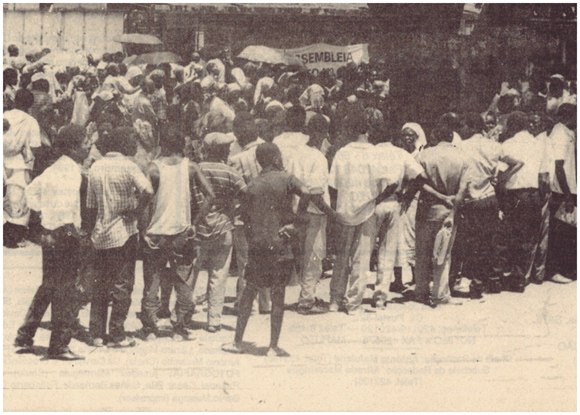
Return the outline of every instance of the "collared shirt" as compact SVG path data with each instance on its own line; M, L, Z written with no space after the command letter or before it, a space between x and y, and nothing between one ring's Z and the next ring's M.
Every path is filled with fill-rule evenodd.
M468 167L467 174L471 183L469 190L468 199L477 200L495 195L495 190L491 182L492 178L497 175L500 161L504 160L504 155L502 145L480 134L477 134L462 142L459 147L464 153L468 160Z
M136 209L138 202L135 191L153 193L152 185L136 164L120 153L109 152L101 159L96 161L90 169L87 196L87 208L98 208L97 222L92 233L92 240L95 248L101 250L122 247L130 237L138 232L137 221L125 221L121 215L126 211Z
M25 191L27 203L31 209L40 212L42 225L45 229L53 230L68 224L72 224L79 230L81 226L81 206L80 191L82 179L80 166L68 156L61 156L57 161L29 184Z
M13 109L4 113L2 117L10 123L10 129L3 135L4 147L4 169L27 170L33 170L34 164L34 157L30 148L41 147L40 128L37 121L27 113L17 109ZM7 153L12 153L18 151L15 155L7 155Z
M445 142L440 142L436 146L425 149L417 155L417 161L423 167L432 187L441 194L448 196L456 195L464 182L467 178L466 172L468 163L463 152L451 143ZM417 209L417 220L436 221L444 220L450 214L450 209L444 205L437 199L426 192L421 192Z
M368 143L351 142L337 152L333 161L329 177L329 185L337 190L337 212L340 221L346 225L355 226L364 222L373 215L375 207L375 199L379 195L377 183L374 174L372 165L374 146Z
M542 171L543 160L543 146L527 131L521 131L506 141L502 144L503 150L505 155L521 161L524 163L523 167L512 175L505 185L505 189L512 190L530 188L538 188L539 184L539 175Z
M553 129L549 137L552 142L554 150L554 160L564 160L564 170L570 191L573 195L577 193L576 174L576 136L575 132L567 128L564 124L558 123ZM554 176L552 179L552 191L562 194L563 192L557 178Z
M166 120L167 118L166 112L168 104L166 98L166 92L163 88L159 88L154 91L150 96L150 101L153 108L159 120Z
M260 137L258 139L245 145L240 152L230 158L229 163L232 167L234 167L243 178L246 184L248 184L259 175L262 169L256 158L256 150L257 146L265 142Z
M245 224L246 235L251 246L266 247L271 247L281 242L278 232L284 226L293 222L295 216L292 211L291 204L293 195L301 195L302 183L294 176L285 172L268 169L262 171L258 177L253 180L249 186L244 200L242 204L242 218Z
M215 194L215 198L210 211L197 227L197 234L200 240L206 240L214 239L223 233L234 229L233 221L235 208L235 199L239 197L246 187L244 180L242 177L234 168L223 163L215 162L203 162L198 165L211 185ZM202 203L197 193L198 203Z
M328 163L322 152L314 148L308 146L309 136L295 132L286 132L276 137L273 141L279 148L281 152L285 171L293 175L308 187L322 189L323 191L323 198L326 203L330 205L330 198L328 188ZM321 214L323 213L311 202L308 208L308 213ZM298 208L299 198L295 197L293 203L293 209L296 214Z
M543 154L541 171L548 173L550 182L550 184L555 177L555 169L554 146L546 130L535 137L538 142L539 142L543 149L542 154Z
M378 191L383 192L388 186L398 184L397 191L401 190L404 183L414 179L423 172L423 168L416 161L411 154L404 150L395 146L391 142L381 143L375 146L374 157L375 178L377 179Z

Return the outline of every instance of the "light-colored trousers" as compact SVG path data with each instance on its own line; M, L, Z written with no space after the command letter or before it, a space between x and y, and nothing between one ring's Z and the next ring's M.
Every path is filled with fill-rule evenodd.
M370 270L370 259L377 233L377 218L374 214L362 224L354 226L341 225L340 238L337 248L337 259L330 285L330 303L345 304L348 312L357 311L361 306L368 279L368 274Z
M194 290L200 270L206 269L208 273L208 282L207 286L208 298L208 324L211 326L219 326L225 299L225 291L230 265L232 253L232 232L228 231L223 233L215 239L207 241L202 241L199 248L199 253L194 263L194 269L193 288Z
M439 231L442 227L443 221L432 221L416 220L416 254L417 258L416 269L416 284L415 293L417 298L426 299L429 293L434 301L439 302L446 300L450 298L449 280L449 275L451 260L451 254L457 227L454 223L448 248L447 255L442 265L433 264L433 253L436 236ZM430 291L429 286L430 282L434 282Z
M248 244L243 227L239 227L233 231L234 245L236 252L236 259L239 276L237 286L237 302L239 306L242 295L247 283L245 277L245 271L248 261ZM271 311L271 303L270 288L261 288L258 292L258 296L259 312L267 312Z
M322 261L326 255L326 235L327 217L324 215L320 215L308 213L309 222L304 232L301 236L301 276L300 280L301 288L300 296L298 302L299 306L309 308L313 306L315 301L316 286L322 274Z
M379 243L378 262L377 277L373 299L379 302L386 302L391 284L394 280L394 268L397 256L398 249L400 248L401 229L403 218L400 214L401 206L397 200L388 200L376 206L375 215L377 218L377 227L379 230Z

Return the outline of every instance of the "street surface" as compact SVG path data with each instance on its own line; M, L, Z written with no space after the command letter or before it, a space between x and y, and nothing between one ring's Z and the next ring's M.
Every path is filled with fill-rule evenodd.
M287 358L268 358L264 356L269 342L270 316L255 313L250 320L245 338L248 354L232 355L221 351L220 345L233 340L236 317L226 313L222 319L223 329L214 335L205 331L206 311L194 315L197 326L193 333L195 340L178 343L171 340L169 320L164 320L168 336L149 343L140 340L135 348L120 350L91 347L77 340L72 341L70 349L85 356L87 360L68 363L43 359L50 337L48 312L35 338L38 355L16 355L12 345L16 332L41 281L41 252L37 245L16 250L4 249L4 410L66 410L199 411L203 410L242 411L246 410L381 411L576 411L576 343L577 335L576 284L529 286L524 294L505 293L485 296L482 300L463 300L463 305L448 305L434 309L415 303L389 303L386 311L351 317L341 313L307 316L288 311L285 316L280 345L292 355ZM142 263L138 262L133 301L125 330L137 332L142 326L136 317L142 296ZM226 306L232 309L236 277L228 279ZM300 287L294 286L287 289L286 302L289 306L297 301ZM329 278L319 285L319 296L328 302ZM206 291L206 274L197 283L195 297ZM88 329L89 313L86 308L80 312L80 323Z

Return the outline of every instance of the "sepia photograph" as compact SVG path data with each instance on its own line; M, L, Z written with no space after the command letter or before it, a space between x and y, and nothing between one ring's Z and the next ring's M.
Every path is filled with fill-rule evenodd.
M577 396L577 3L3 3L3 410L9 412L313 412L576 412Z

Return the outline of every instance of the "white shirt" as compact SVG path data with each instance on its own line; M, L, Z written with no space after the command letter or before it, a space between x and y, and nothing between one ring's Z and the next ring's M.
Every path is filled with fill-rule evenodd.
M303 134L295 132L286 132L276 137L273 141L279 148L281 152L285 171L293 175L310 188L318 188L323 190L323 200L330 205L330 198L328 188L328 178L329 174L327 161L323 154L318 150L307 145L309 137ZM308 213L321 214L323 213L311 202L308 208ZM296 213L299 201L298 197L295 197L293 203L294 212Z
M575 132L569 129L561 123L558 123L553 129L549 137L552 143L554 151L554 160L564 160L564 170L570 191L573 195L577 193L576 182L576 159L575 155L576 151L576 141ZM563 194L560 184L554 174L552 178L552 191Z
M348 144L337 152L334 158L329 177L329 185L336 189L338 193L337 204L337 211L340 221L346 225L355 226L363 223L373 215L375 207L375 200L378 195L378 187L373 169L373 154L375 147L369 143L352 142Z
M554 149L553 144L547 132L545 131L535 137L541 145L543 149L543 159L542 171L548 173L550 182L555 178L555 168Z
M41 142L40 129L37 121L30 115L18 109L14 109L3 113L3 118L10 122L10 129L3 135L4 149L4 167L8 169L20 169L33 170L34 158L31 152L31 148L36 148L41 146ZM11 154L15 151L19 153Z
M538 188L538 175L546 168L543 165L543 156L544 146L539 143L528 131L521 131L511 138L505 141L502 145L505 156L510 156L517 160L524 162L524 166L509 178L505 185L505 189L512 190L530 188Z
M386 143L381 143L375 146L373 165L378 186L378 191L383 192L389 185L398 184L397 191L401 190L403 183L414 179L424 171L420 164L406 151L393 145L391 142Z
M71 224L80 229L81 224L81 213L80 190L82 179L80 166L68 156L61 156L57 161L29 184L25 190L27 202L31 209L40 212L42 225L45 229L54 230L64 225Z
M475 134L470 138L461 142L460 148L465 154L468 161L468 168L467 173L470 182L468 199L473 200L479 200L495 195L495 189L492 184L492 178L496 176L500 167L500 163L505 166L504 170L507 169L507 165L501 161L505 158L502 145L480 134Z

